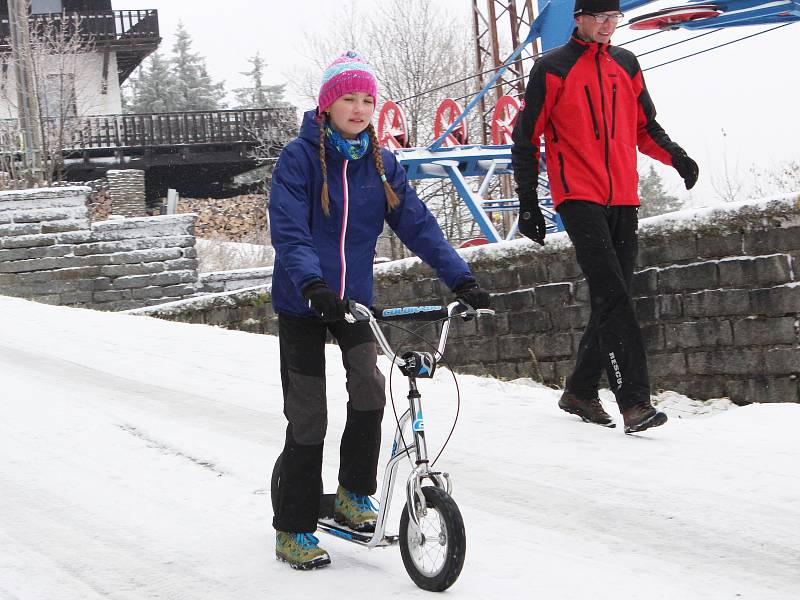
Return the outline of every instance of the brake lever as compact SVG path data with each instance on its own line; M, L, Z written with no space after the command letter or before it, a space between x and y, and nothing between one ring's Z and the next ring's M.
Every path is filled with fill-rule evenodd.
M345 319L350 323L362 322L370 322L372 315L371 313L365 313L359 308L359 304L352 300L348 300L348 311L345 315Z
M457 314L465 321L469 321L478 316L478 311L470 305L462 300L457 298L458 305L460 306L454 308L451 314Z

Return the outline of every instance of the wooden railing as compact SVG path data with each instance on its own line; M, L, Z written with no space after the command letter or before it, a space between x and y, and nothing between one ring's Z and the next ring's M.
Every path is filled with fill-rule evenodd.
M173 146L182 144L249 143L263 140L286 141L287 123L294 123L294 108L267 108L264 109L178 112L174 113L130 114L88 117L74 144L76 148Z
M158 15L157 10L119 10L117 11L56 13L30 15L30 22L34 31L38 29L44 30L48 27L59 27L66 19L65 28L68 33L81 35L89 41L100 42L147 40L159 38ZM10 34L8 17L3 15L0 19L0 47L10 47Z
M294 107L257 109L179 112L169 113L104 115L84 117L67 124L61 129L68 140L62 149L66 151L74 151L100 149L150 148L207 144L236 144L282 146L296 134L296 115ZM4 139L12 146L6 150L14 151L14 139L18 137L18 125L16 121L8 120L0 123L0 144ZM53 121L53 130L57 129L57 123Z

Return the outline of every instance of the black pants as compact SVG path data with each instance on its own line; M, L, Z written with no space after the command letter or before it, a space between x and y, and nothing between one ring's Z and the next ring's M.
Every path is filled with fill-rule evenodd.
M327 324L317 317L299 317L279 315L280 366L284 400L284 413L288 421L278 492L277 510L273 520L274 529L290 532L313 532L316 528L319 507L323 444L327 426L327 405L325 381L325 341L329 330L339 344L346 373L349 398L347 405L347 420L340 447L339 483L348 490L361 494L374 494L377 486L376 478L385 395L385 379L376 366L377 349L368 323L349 324L344 321Z
M591 303L591 316L578 348L575 367L566 384L566 388L580 397L595 397L603 368L621 411L649 399L649 381L645 348L640 328L637 321L629 291L638 250L637 230L638 226L637 206L605 206L591 202L570 200L560 205L558 211L575 249L578 263L588 283Z

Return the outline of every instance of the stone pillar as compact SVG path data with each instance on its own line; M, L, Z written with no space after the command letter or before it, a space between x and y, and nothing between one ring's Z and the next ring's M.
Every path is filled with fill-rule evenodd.
M125 170L109 170L106 175L108 180L111 199L111 214L129 217L139 217L146 216L145 185L145 174L143 170L127 169Z

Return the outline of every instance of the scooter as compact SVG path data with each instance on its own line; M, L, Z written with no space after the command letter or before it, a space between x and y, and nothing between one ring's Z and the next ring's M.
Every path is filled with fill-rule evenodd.
M408 379L409 389L408 395L409 407L399 418L383 480L374 533L356 532L334 521L334 494L324 494L320 481L320 505L318 530L369 548L399 544L405 569L417 586L428 591L444 591L456 581L463 567L466 547L466 535L462 516L452 496L452 484L449 473L432 470L428 457L421 395L417 387L417 379L432 378L437 365L443 357L451 321L454 317L471 318L494 314L494 310L473 308L460 302L453 302L446 306L409 306L376 311L380 316L380 320L364 305L351 301L346 319L351 323L364 322L368 323L380 348ZM442 321L442 328L435 352L409 351L399 356L389 344L380 327L380 322L395 320ZM401 516L399 535L386 534L386 523L399 464L407 459L414 465L406 484L406 506ZM279 456L272 473L271 488L273 509L277 510L277 493L280 477L281 456ZM406 431L410 425L411 437Z

